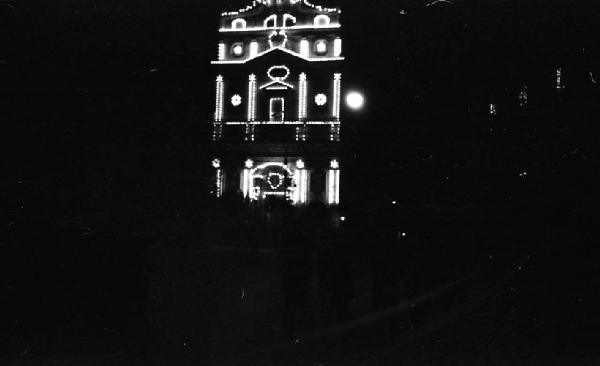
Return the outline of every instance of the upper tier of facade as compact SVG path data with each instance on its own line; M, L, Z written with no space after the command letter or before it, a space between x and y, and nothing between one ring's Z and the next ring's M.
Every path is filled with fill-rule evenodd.
M274 50L281 50L299 58L312 62L340 61L344 59L342 53L342 42L339 32L341 28L340 19L340 11L335 8L326 8L301 0L262 0L255 1L245 8L236 11L223 13L220 20L220 39L217 58L212 64L243 64L260 57Z

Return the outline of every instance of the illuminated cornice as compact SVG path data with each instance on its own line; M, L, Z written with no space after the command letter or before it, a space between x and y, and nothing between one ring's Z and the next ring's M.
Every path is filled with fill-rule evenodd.
M273 47L256 55L256 56L248 58L244 60L229 60L215 61L211 61L211 64L219 65L220 64L244 64L261 57L267 54L276 50L282 51L291 55L309 62L319 62L342 61L346 58L342 57L315 57L311 58L309 57L305 57L298 53L287 49L282 47Z
M254 32L262 32L272 30L302 30L309 29L313 30L328 29L337 29L341 28L341 24L337 23L321 26L315 26L314 24L300 25L289 26L281 27L268 27L260 26L256 27L238 28L237 29L224 27L219 29L219 32L224 33Z
M272 5L274 0L254 0L251 4L247 6L236 11L224 12L220 15L225 16L236 16L253 10L257 8L262 5ZM338 8L327 8L319 5L315 5L310 2L306 0L290 0L290 3L293 5L300 3L306 6L314 9L321 12L334 13L342 13Z
M310 125L339 125L342 123L338 120L332 121L299 121L294 121L238 121L222 122L223 125L305 125L303 124Z

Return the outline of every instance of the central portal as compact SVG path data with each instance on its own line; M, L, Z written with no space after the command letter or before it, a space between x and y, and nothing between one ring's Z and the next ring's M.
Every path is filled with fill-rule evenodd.
M309 171L306 169L304 161L300 159L292 163L287 163L286 159L281 159L285 162L270 161L255 165L253 159L248 159L245 164L245 168L241 179L241 186L244 196L252 201L283 201L297 205L307 204L309 189Z
M287 167L278 164L257 167L252 175L254 191L254 197L260 200L269 200L267 201L278 200L293 201L295 187L296 185L294 181L292 172L287 169Z

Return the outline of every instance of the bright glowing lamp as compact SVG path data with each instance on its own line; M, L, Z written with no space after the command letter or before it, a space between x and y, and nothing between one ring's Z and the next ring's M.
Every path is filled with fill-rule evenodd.
M348 106L352 109L357 110L362 108L364 104L364 98L362 94L358 92L351 92L347 94L346 98L346 102Z

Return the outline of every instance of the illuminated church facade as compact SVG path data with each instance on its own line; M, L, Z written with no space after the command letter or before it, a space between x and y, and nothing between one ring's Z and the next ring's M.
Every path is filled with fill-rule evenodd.
M213 194L219 198L226 192L240 192L247 200L255 202L277 199L299 206L315 201L334 206L340 204L341 144L341 122L340 115L343 54L339 9L321 7L304 0L255 0L245 8L221 14L220 22L218 52L212 64L215 70L215 109L212 134L214 144L213 169Z

